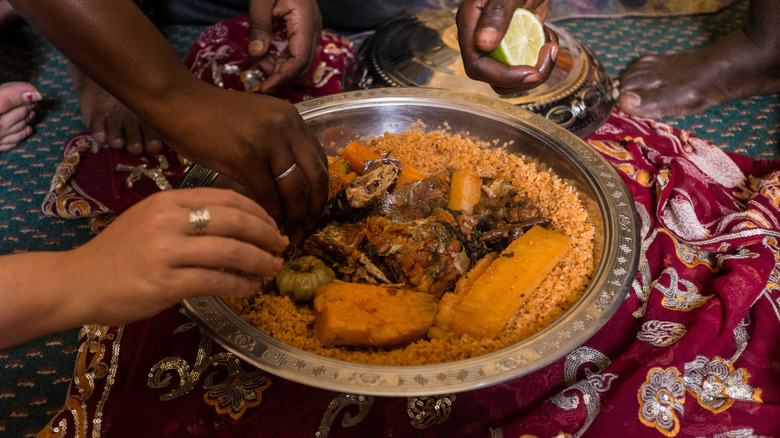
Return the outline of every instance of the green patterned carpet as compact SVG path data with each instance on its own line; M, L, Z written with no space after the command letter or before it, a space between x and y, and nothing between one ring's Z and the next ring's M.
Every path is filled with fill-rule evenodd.
M70 249L88 240L91 234L86 221L55 220L42 214L40 208L67 139L85 129L80 121L76 97L62 55L26 25L0 45L0 81L27 80L38 86L46 100L42 103L36 135L17 148L0 154L0 254L29 251ZM67 390L75 358L78 331L73 329L0 352L0 437L32 437L61 406ZM747 13L747 1L743 0L719 14L668 18L582 19L564 20L556 23L588 46L615 77L630 62L646 51L670 53L704 45L718 36L739 27ZM780 96L774 94L748 98L723 105L698 116L665 120L675 126L690 131L728 151L770 159L780 158ZM181 26L168 30L167 36L183 57L203 27Z

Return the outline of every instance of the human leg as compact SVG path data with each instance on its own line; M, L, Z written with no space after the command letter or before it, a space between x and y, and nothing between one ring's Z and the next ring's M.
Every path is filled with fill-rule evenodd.
M618 105L624 112L635 116L655 118L685 116L700 113L711 107L742 97L780 91L780 0L751 0L748 19L740 29L704 47L670 55L644 55L625 69L620 78Z
M33 109L35 103L41 99L41 95L33 85L25 82L9 82L0 85L0 152L13 148L32 134L33 129L30 123L34 115Z
M74 65L69 63L70 74L77 91L83 123L97 141L104 142L116 149L125 149L136 156L145 153L157 154L162 150L163 144L158 133L142 121L131 111ZM190 24L194 25L211 24L228 19L248 10L248 0L135 0L139 7L157 26Z

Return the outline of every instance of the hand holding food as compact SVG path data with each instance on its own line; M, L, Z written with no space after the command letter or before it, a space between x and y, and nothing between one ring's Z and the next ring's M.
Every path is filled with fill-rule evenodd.
M316 2L312 0L285 0L272 2L261 0L249 1L249 53L265 74L266 78L261 85L259 91L266 93L280 85L298 78L308 72L314 59L317 42L322 26L322 19ZM269 50L272 38L273 23L278 21L284 25L285 34L288 38L286 47L282 56L273 55Z
M156 193L131 207L88 243L72 251L65 260L72 275L67 285L74 290L67 296L75 302L92 303L90 313L83 322L119 325L153 315L178 303L186 297L204 295L250 295L259 289L261 277L272 277L280 271L281 263L277 256L286 247L286 240L279 233L275 223L261 207L246 197L229 190L209 188L199 188Z
M549 8L549 0L466 0L460 6L457 13L459 44L466 74L471 78L488 83L498 94L510 94L535 88L545 82L553 71L558 52L558 36L547 27L541 28L538 22L544 22ZM519 50L523 53L506 53L510 47ZM515 13L521 7L525 12ZM539 35L542 28L543 35Z

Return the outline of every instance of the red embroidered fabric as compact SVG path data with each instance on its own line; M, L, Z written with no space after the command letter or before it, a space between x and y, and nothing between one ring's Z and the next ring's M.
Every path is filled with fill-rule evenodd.
M577 437L631 436L636 437L748 437L780 434L780 209L780 163L727 153L693 135L656 121L632 118L616 111L600 129L585 140L617 169L634 198L641 226L641 259L635 282L615 316L592 339L554 363L534 373L491 387L447 396L399 398L343 394L306 387L256 369L217 346L177 309L122 327L85 327L67 405L39 436L304 437Z

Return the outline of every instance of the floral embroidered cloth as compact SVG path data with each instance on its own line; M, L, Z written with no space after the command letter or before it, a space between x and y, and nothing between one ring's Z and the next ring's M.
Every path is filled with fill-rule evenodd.
M255 368L214 343L177 308L124 327L84 326L67 403L38 436L75 437L488 437L602 437L616 434L635 437L733 437L780 436L780 199L780 164L725 152L699 138L656 121L631 118L616 111L600 129L585 140L616 168L634 197L641 227L641 262L634 281L616 315L586 343L545 368L502 384L463 393L426 397L378 397L339 393L303 386ZM205 79L213 79L212 61L197 62ZM234 86L240 86L244 66L230 72ZM201 39L193 49L200 60L215 59L202 50ZM72 140L84 150L94 147L84 137ZM157 190L151 178L143 192ZM147 169L161 167L159 160L147 163ZM217 26L208 38L224 35ZM127 172L112 177L125 182Z

